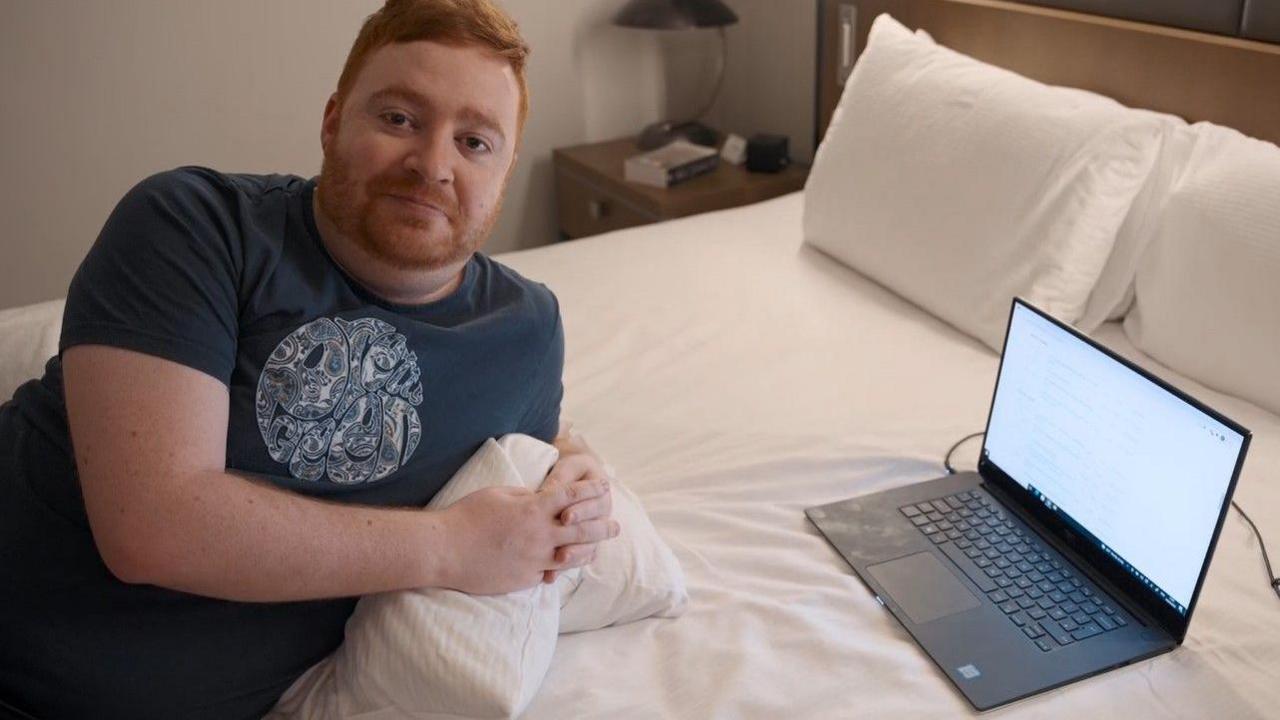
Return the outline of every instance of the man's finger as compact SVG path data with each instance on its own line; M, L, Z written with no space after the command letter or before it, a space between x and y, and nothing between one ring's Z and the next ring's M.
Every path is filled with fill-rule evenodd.
M575 455L561 460L554 465L542 484L541 489L549 489L577 481L604 477L599 467L586 456Z
M608 492L608 481L602 478L577 481L547 490L540 491L544 498L544 502L551 514L558 515L565 509L570 506L583 501L598 497Z
M560 571L587 565L594 559L597 546L593 543L564 546L557 549L555 555L556 568Z
M620 528L616 521L600 519L596 519L565 526L559 529L555 535L557 547L581 544L592 544L606 540L616 536L619 532Z
M611 491L601 496L580 502L570 506L560 513L560 517L563 524L568 525L594 519L610 517L612 508Z

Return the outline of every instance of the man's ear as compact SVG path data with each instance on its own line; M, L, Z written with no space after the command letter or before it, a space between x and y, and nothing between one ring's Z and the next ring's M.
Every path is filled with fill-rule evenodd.
M340 122L341 106L337 93L333 93L329 98L326 104L322 121L320 138L323 151L327 153L330 146L336 136Z

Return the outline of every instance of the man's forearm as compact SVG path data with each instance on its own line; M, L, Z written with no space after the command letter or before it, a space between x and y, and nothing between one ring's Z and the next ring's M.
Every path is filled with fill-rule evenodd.
M126 581L151 584L201 595L241 601L287 601L351 596L446 583L447 563L443 514L416 509L393 509L339 504L310 498L233 474L209 472L171 485L166 498L154 498L156 508L164 508L163 517L154 518L135 536L150 546L132 555L145 558L133 565Z

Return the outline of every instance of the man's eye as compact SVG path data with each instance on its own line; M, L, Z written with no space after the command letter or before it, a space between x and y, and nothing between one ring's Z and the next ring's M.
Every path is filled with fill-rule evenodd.
M382 116L387 123L397 127L405 127L412 124L410 118L402 113L394 112L386 113Z
M469 150L476 152L486 152L490 150L488 143L479 137L469 136L464 139L464 143Z

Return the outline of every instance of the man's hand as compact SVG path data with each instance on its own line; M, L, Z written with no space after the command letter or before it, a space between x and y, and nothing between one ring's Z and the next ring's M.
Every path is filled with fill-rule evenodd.
M552 442L560 452L560 458L551 469L540 489L547 490L584 481L604 481L607 489L606 472L602 461L580 436L570 436L566 429ZM559 521L565 526L601 520L608 521L612 510L611 493L607 491L600 496L585 498L565 508L559 516ZM557 549L557 559L571 555L590 554L584 565L595 558L595 542L588 547L569 545ZM554 582L559 572L553 569L544 573L543 582Z
M544 579L546 573L586 565L594 556L595 543L618 535L618 524L603 516L567 524L560 522L563 512L579 506L597 507L600 498L608 496L608 482L601 478L555 484L533 492L523 488L493 487L471 493L441 512L454 550L451 554L446 582L449 587L473 594L501 594L531 587Z

